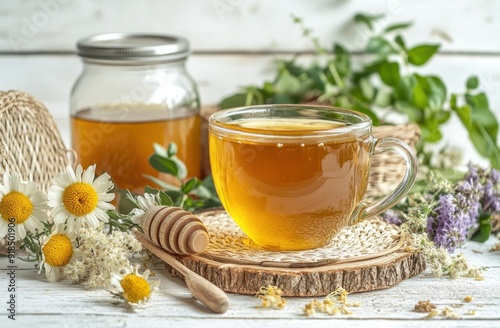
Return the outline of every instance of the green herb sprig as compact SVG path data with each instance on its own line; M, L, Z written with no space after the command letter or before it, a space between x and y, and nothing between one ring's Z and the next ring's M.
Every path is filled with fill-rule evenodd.
M440 141L443 137L442 126L454 115L458 116L478 154L490 160L491 167L500 168L500 149L497 143L498 129L498 121L490 108L487 94L478 90L480 80L475 76L468 78L465 84L465 91L460 93L450 93L441 77L434 74L423 74L418 72L419 68L428 63L440 48L440 44L428 44L408 45L401 32L413 25L410 21L388 25L380 32L375 32L375 23L384 16L380 15L357 14L354 18L355 22L366 27L370 35L364 48L364 52L369 55L368 62L364 64L366 57L356 65L352 64L354 57L343 45L335 43L330 53L320 45L319 41L303 23L301 18L292 15L293 20L301 29L303 35L311 39L315 49L315 59L311 65L300 65L295 57L290 60L277 60L276 65L276 77L271 81L266 81L260 86L247 86L240 92L223 99L220 104L221 108L263 104L317 102L356 110L370 116L376 125L393 123L395 115L405 121L418 124L422 132L422 138L418 146L418 150L424 165L431 166L430 153L426 153L426 144Z
M177 152L177 147L175 143L170 143L167 148L155 143L154 145L154 152L149 159L149 163L156 171L170 175L178 182L177 185L172 184L158 178L148 175L144 175L149 179L163 189L159 189L147 186L143 192L155 195L158 204L168 206L177 206L191 212L202 209L220 207L221 203L217 195L211 175L203 180L194 177L187 179L187 170L185 164L176 156ZM125 191L120 198L120 212L129 213L131 207L138 207L137 201L134 196L127 191Z

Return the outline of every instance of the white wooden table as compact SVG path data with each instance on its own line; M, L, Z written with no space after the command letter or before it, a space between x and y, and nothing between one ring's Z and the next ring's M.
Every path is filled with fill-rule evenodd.
M303 313L303 306L312 299L306 298L287 298L287 307L282 310L255 308L261 303L256 297L230 294L231 308L223 315L214 314L193 298L181 279L173 277L162 265L154 265L155 279L161 279L160 290L155 293L148 308L138 312L133 312L120 303L106 290L85 290L81 286L47 282L44 275L38 275L32 264L16 260L15 282L16 286L16 321L9 320L6 305L9 295L7 291L9 282L7 257L1 256L0 261L0 327L144 327L218 327L339 327L343 325L356 327L500 327L500 252L489 252L490 247L499 240L493 237L485 244L468 242L462 251L473 265L488 267L483 281L465 278L455 280L434 278L427 271L390 289L349 295L349 301L361 302L361 307L352 308L352 314L335 316L319 314L307 318ZM429 299L440 309L451 308L460 315L460 319L447 319L440 317L424 320L426 314L411 311L418 301ZM462 302L466 295L474 296L471 303ZM468 310L474 310L476 315L464 315ZM460 309L451 307L461 303Z

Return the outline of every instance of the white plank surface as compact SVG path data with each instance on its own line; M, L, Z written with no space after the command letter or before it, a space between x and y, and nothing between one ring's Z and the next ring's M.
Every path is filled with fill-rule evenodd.
M455 52L500 52L500 18L500 2L489 0L423 1L402 0L352 1L332 0L303 1L299 0L269 1L261 0L205 0L169 1L144 0L139 2L132 0L90 1L60 0L28 0L24 1L1 1L0 6L0 51L73 51L77 39L90 34L116 31L168 33L186 36L190 40L195 51L252 51L303 50L312 48L310 42L301 37L299 29L291 22L290 13L303 17L324 43L329 44L335 40L357 50L364 42L365 32L351 22L356 12L385 13L387 23L414 21L415 25L408 33L408 38L413 42L430 41L443 43L443 50Z
M470 262L476 265L489 267L484 275L485 280L481 281L465 278L455 280L434 278L427 273L423 273L389 289L349 295L349 301L361 302L360 308L352 308L352 314L333 317L327 315L317 314L313 317L305 317L301 311L310 298L287 298L287 305L284 310L256 309L259 301L256 297L230 294L231 307L225 314L219 315L211 313L193 298L181 280L174 277L160 265L155 266L156 278L161 280L160 290L154 296L150 307L143 311L135 313L120 305L116 304L116 300L105 290L83 290L81 286L47 282L43 275L38 275L31 264L17 261L16 282L17 288L17 314L15 323L8 320L5 310L0 316L0 326L5 327L25 327L29 325L71 327L160 327L172 326L207 327L270 327L281 326L304 327L325 327L325 325L346 325L353 327L498 327L500 323L500 252L487 252L497 238L492 238L485 244L469 242L463 250ZM422 320L425 314L413 312L413 308L418 300L430 300L440 309L462 303L462 308L453 309L461 316L460 320L437 318L430 320ZM0 273L1 303L5 302L7 284L6 271L7 262L5 257L0 257ZM471 303L464 303L462 298L471 294L474 298ZM467 310L476 310L476 316L464 315Z

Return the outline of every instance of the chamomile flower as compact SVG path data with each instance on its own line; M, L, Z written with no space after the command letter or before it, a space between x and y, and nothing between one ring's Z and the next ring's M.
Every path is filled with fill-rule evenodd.
M133 266L125 269L124 275L116 275L113 277L111 282L116 292L112 291L113 294L121 298L131 306L140 308L146 306L153 292L158 289L160 282L159 280L148 281L150 274L149 270L144 271L142 275L138 273L138 266Z
M114 187L109 175L105 173L95 179L95 165L90 166L84 171L81 165L78 165L75 172L69 165L64 173L62 173L53 180L53 184L48 191L48 204L52 209L51 213L55 224L59 224L66 223L69 231L79 230L82 226L87 225L93 228L97 228L100 221L107 222L109 217L106 211L114 209L114 206L108 203L116 196L112 193L107 193Z
M79 250L75 247L76 233L73 231L64 230L64 225L57 225L49 236L44 237L41 248L42 261L40 263L39 273L41 272L42 268L45 269L46 276L49 282L55 282L59 280L61 276L61 272L64 267L70 263L81 257Z
M46 211L48 208L46 204L46 197L44 193L38 190L35 182L24 182L20 180L18 174L14 173L11 176L8 172L3 174L3 184L0 183L0 238L6 237L9 225L12 221L15 225L15 240L25 239L26 235L26 230L34 232L43 230L44 226L41 221L45 221L48 217Z
M132 215L132 221L138 224L140 224L142 220L142 218L146 211L155 206L159 205L157 198L154 194L144 193L144 196L137 196L136 201L137 199L137 205L139 206L138 208L134 208L131 213Z

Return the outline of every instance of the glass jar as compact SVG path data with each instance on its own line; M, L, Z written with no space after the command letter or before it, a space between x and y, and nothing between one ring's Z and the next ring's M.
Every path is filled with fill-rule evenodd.
M71 120L72 146L78 157L78 161L84 168L95 163L97 174L107 173L111 175L116 187L138 193L142 193L146 185L156 186L149 177L164 178L149 165L149 157L154 151L153 144L157 143L167 147L170 142L175 142L178 148L177 156L187 165L188 177L200 177L201 163L199 97L195 83L186 70L185 62L189 54L189 45L187 40L181 37L161 35L146 35L114 33L91 36L78 41L78 54L84 61L84 70L74 85L71 95Z

